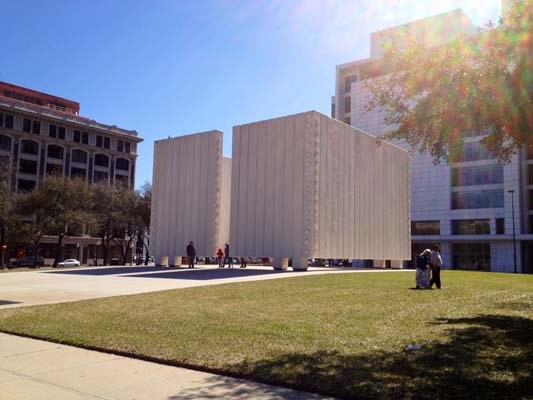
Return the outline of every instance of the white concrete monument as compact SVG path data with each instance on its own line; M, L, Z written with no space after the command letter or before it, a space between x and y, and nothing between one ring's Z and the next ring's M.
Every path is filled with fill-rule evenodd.
M156 141L154 147L153 192L151 219L151 241L157 265L181 265L181 258L186 255L186 247L189 241L193 241L198 256L214 256L217 249L229 241L229 230L231 159L222 156L222 132L217 131L201 133Z
M233 256L274 257L274 268L283 269L287 267L288 258L293 257L293 269L306 269L309 258L373 259L376 266L385 266L385 260L390 260L393 267L401 267L401 260L410 260L409 167L408 153L404 149L387 142L377 145L374 137L315 111L233 127L233 132L230 245Z

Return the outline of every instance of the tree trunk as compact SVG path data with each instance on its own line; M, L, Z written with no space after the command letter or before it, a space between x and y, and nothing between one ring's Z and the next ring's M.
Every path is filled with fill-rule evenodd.
M55 259L54 260L53 267L57 267L57 263L58 263L60 259L64 258L64 252L63 241L66 236L65 234L58 234L58 239Z
M37 268L37 260L39 251L40 243L40 237L39 240L35 241L34 242L34 258L33 267L36 268Z
M107 255L108 257L107 250L106 241L106 237L104 234L101 238L102 253L103 261L103 265L108 265L107 262Z
M7 255L9 253L3 249L2 246L7 244L5 240L6 240L6 230L3 221L0 225L0 250L1 254L0 255L2 262L1 266L0 264L0 269L2 269L5 267Z
M125 248L125 252L123 249L122 254L122 264L125 265L126 265L128 257L129 251L129 245L126 244Z
M112 260L112 258L110 252L111 240L108 238L106 241L106 261L105 265L110 265Z

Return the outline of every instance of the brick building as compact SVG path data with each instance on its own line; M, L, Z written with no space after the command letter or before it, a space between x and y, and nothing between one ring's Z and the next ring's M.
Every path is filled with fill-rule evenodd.
M31 190L48 174L57 173L72 177L82 177L89 184L96 182L105 182L111 185L121 183L133 189L135 181L135 166L137 155L137 144L142 141L136 131L123 129L113 125L107 125L79 115L80 103L4 82L0 82L0 160L10 168L11 190L15 192ZM79 258L84 264L98 256L98 238L84 236L66 238L66 257ZM46 258L52 257L55 237L44 237L42 255Z

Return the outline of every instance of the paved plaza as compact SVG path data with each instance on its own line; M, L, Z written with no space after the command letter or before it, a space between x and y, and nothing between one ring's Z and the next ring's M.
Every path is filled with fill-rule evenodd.
M0 274L0 309L41 304L46 304L151 292L191 287L270 279L293 278L317 274L370 271L378 272L383 270L311 268L307 272L275 271L269 266L251 266L245 269L236 268L230 269L220 269L212 265L205 266L201 265L193 270L186 268L180 268L133 266L103 267L67 269L21 271L5 272Z

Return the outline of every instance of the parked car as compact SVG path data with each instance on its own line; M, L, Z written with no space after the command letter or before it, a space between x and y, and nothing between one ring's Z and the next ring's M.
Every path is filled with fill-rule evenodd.
M45 263L45 261L43 257L37 257L36 261L34 256L28 256L20 258L19 258L13 261L11 265L8 268L32 267L36 266L37 267L43 267Z
M56 265L59 267L79 267L81 266L81 262L75 259L67 259L62 262L60 262Z

